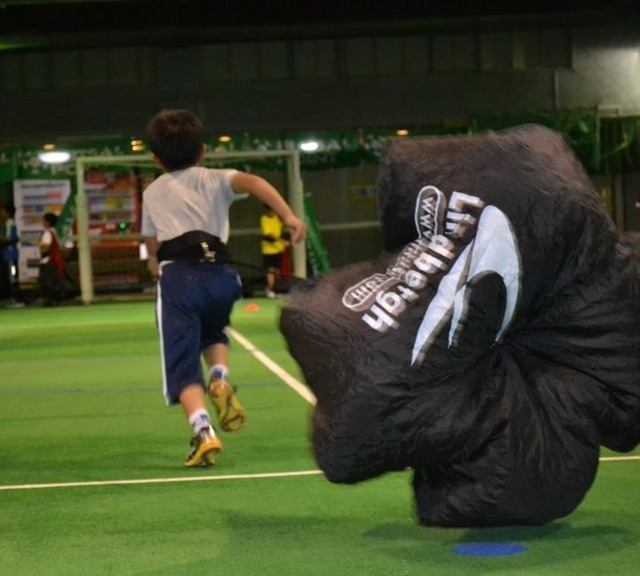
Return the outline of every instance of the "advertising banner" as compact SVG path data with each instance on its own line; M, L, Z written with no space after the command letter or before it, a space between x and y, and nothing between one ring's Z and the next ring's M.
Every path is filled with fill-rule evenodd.
M71 191L71 180L15 180L13 185L14 199L16 210L15 221L20 240L19 247L19 279L21 283L37 282L40 256L37 242L43 230L42 216L49 211L59 216Z

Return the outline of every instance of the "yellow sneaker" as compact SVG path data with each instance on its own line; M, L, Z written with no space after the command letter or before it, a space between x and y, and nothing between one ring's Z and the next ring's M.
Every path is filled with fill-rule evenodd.
M185 466L190 467L208 466L214 464L216 456L222 451L222 443L212 427L201 429L198 434L194 434L191 440L191 450L185 460Z
M246 418L246 411L243 406L239 403L234 391L225 379L212 380L209 386L209 395L216 410L219 424L222 429L228 432L233 432L238 430L245 424Z

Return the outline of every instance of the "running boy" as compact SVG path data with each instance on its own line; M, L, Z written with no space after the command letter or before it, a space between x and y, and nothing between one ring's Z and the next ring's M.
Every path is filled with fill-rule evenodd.
M152 264L157 262L159 276L156 309L163 373L163 391L167 405L180 404L193 431L190 450L184 464L190 467L212 465L223 446L211 422L205 400L205 387L200 361L202 355L208 368L207 389L216 411L220 427L227 432L235 431L245 424L246 413L228 382L228 337L225 331L234 303L242 294L239 276L229 264L226 244L229 234L229 208L234 201L251 195L272 207L290 231L292 242L297 243L305 239L306 224L297 217L277 190L261 177L232 169L215 169L198 166L206 150L201 121L187 110L163 110L151 119L147 128L148 142L156 163L165 172L148 186L143 195L142 233Z

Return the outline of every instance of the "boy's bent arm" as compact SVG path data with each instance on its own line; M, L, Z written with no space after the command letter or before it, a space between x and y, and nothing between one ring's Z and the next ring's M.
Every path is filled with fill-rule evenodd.
M157 279L158 275L158 263L157 259L158 241L156 236L143 236L143 240L146 246L148 257L147 264L147 268L153 279Z
M289 205L276 188L263 178L256 175L243 172L237 172L233 177L231 181L232 187L235 193L248 193L255 197L264 203L269 205L281 218L286 227L290 229L292 242L296 243L304 239L306 232L306 226L304 222L294 214Z

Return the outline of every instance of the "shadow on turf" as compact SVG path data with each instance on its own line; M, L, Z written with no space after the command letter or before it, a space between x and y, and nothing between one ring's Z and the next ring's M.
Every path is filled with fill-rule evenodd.
M416 526L394 523L379 526L365 533L365 537L390 543L387 553L406 559L408 549L415 547L415 554L424 554L426 541L439 546L444 545L448 547L455 544L500 542L525 544L531 550L538 544L544 544L545 548L550 544L558 546L547 550L544 556L544 564L552 564L574 558L595 557L624 549L635 544L636 536L634 532L618 526L599 524L587 526L576 526L567 521L561 521L542 526L471 529L458 529Z
M382 524L363 532L358 529L368 524L361 516L346 518L327 509L326 516L309 514L295 515L287 512L287 499L268 499L271 506L260 515L216 506L215 515L227 529L211 528L203 530L203 540L221 538L234 542L232 555L227 555L218 550L195 561L191 558L168 558L165 567L129 572L138 576L169 576L221 574L231 570L239 574L270 576L283 576L309 574L316 576L348 576L360 574L390 574L394 567L430 569L436 574L457 574L465 564L457 564L458 571L449 572L457 565L450 564L454 545L466 542L518 542L535 554L525 554L505 564L491 564L492 568L503 569L511 574L519 561L528 566L535 557L532 574L559 574L563 564L574 560L606 555L634 544L632 532L615 526L600 525L577 527L568 522L560 522L540 527L524 527L468 530L424 527L413 523L398 522Z

